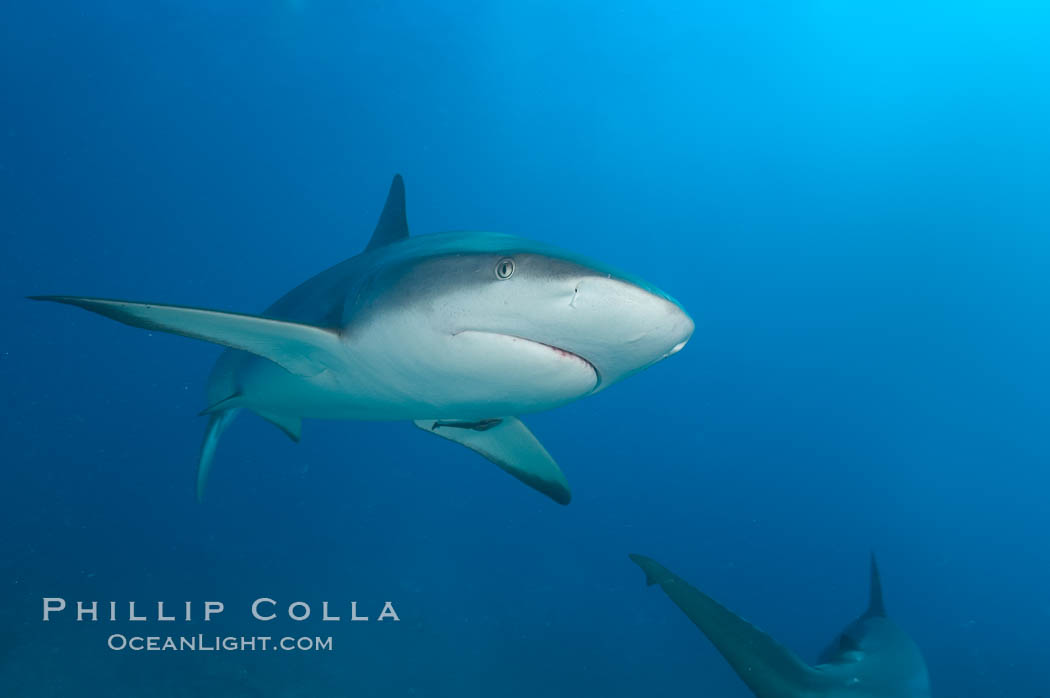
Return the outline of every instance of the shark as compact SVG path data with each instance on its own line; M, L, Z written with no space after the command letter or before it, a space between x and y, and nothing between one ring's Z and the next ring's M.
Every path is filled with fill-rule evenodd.
M918 646L886 613L879 571L875 556L871 556L869 602L865 612L842 630L822 653L815 665L810 665L766 634L650 558L632 553L629 558L644 571L647 585L658 585L712 643L757 698L930 698L930 687L927 667Z
M304 419L408 421L427 432L472 449L519 480L561 504L568 504L572 493L560 467L519 416L549 410L599 392L681 350L691 338L695 324L675 299L640 279L552 246L499 232L450 232L409 235L403 177L395 174L378 221L364 250L297 286L258 315L167 304L64 295L34 296L30 299L72 305L132 326L202 340L227 347L214 364L206 387L208 421L198 459L195 493L202 499L220 438L240 412L248 410L274 425L298 443Z

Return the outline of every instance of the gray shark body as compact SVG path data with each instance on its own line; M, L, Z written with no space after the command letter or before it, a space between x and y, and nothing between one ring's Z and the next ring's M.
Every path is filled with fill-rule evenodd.
M197 490L201 497L220 436L240 411L247 409L275 424L297 442L303 418L412 421L420 428L473 449L515 477L563 504L570 498L567 482L554 460L519 419L518 415L551 409L599 391L681 349L692 334L694 324L677 302L648 284L575 255L514 236L494 233L443 233L409 237L402 179L397 175L366 251L321 273L287 293L259 316L169 305L69 296L34 297L77 306L134 326L193 337L229 347L217 361L206 388L209 420L199 459Z
M871 585L869 605L866 612L845 628L822 654L815 665L809 665L773 639L651 559L633 554L630 558L644 570L648 585L658 584L668 596L708 638L758 698L930 698L928 673L924 660L915 642L886 615L878 570L874 557L871 562Z

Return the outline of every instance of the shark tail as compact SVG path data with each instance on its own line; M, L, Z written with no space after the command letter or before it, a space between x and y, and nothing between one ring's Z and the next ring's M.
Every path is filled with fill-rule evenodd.
M205 487L219 439L242 408L243 396L239 392L219 401L200 412L199 416L210 416L202 444L198 464L196 489L198 501L202 501ZM278 428L297 444L301 439L302 418L298 417L262 411L256 408L246 408Z
M629 557L645 572L647 585L659 585L667 595L705 635L729 663L737 674L758 698L790 698L810 694L827 685L827 678L818 670L808 665L765 633L735 614L649 557L633 554Z
M210 413L210 417L201 447L198 465L196 483L196 493L198 501L202 501L205 488L212 464L219 439L239 412L240 408L229 409Z

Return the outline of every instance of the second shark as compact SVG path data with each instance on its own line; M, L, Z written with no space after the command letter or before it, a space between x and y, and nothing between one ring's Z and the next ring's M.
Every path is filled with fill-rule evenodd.
M809 665L775 640L653 560L642 555L630 555L631 559L644 571L647 585L659 585L667 595L708 638L757 698L931 698L927 667L918 646L886 613L879 572L874 556L871 560L869 601L866 611L840 633L821 655L816 665Z

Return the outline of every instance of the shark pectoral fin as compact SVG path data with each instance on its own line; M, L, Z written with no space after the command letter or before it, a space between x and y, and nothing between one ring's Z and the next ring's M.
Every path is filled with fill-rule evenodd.
M792 652L755 627L650 558L632 553L629 558L645 571L647 585L659 584L667 595L708 638L758 698L794 698L806 695L829 685L830 677L803 662Z
M201 447L198 465L196 483L196 493L198 501L202 501L205 487L208 478L218 442L223 433L239 412L239 407L223 411L211 413Z
M506 417L499 420L484 420L473 422L465 420L418 420L413 423L421 429L466 446L480 454L520 481L546 495L560 504L567 505L572 497L566 478L554 460L535 437L517 417Z
M639 566L645 574L647 586L669 582L673 582L675 576L669 570L650 558L635 554L630 554L629 558Z
M300 417L275 414L252 409L256 414L280 429L293 441L297 443L301 440L302 420Z
M307 377L319 374L338 361L341 354L339 337L334 331L324 328L249 315L178 306L142 303L118 300L63 296L41 296L32 298L77 306L135 327L166 332L203 340L246 351L271 360L295 375Z

